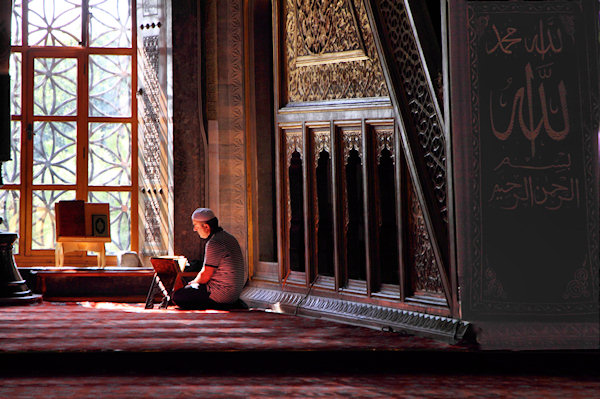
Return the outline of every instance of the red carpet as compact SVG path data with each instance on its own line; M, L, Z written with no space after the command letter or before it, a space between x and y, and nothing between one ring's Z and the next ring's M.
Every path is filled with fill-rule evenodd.
M261 311L182 311L174 308L146 310L142 304L86 303L45 303L41 305L28 307L0 308L0 352L71 351L124 351L135 352L158 351L240 351L373 350L405 350L428 349L461 350L465 349L428 339L403 336L397 334L314 319Z
M203 375L167 377L158 375L152 376L126 376L23 378L4 379L0 388L0 397L5 398L307 398L337 398L341 397L358 398L477 398L558 398L567 399L584 398L589 399L598 398L600 385L597 381L575 380L567 377L533 377L463 376L459 378L425 375L413 376L399 375L349 375L299 376L274 375L264 376L241 376Z
M99 303L45 303L35 306L0 308L0 398L294 398L301 397L326 398L600 398L600 387L598 353L517 353L505 352L483 353L473 348L454 346L428 339L340 324L327 321L260 311L217 312L211 311L145 310L142 305Z

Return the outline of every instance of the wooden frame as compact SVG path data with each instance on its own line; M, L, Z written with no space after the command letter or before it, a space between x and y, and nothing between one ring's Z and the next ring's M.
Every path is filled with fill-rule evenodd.
M23 44L12 48L13 52L22 53L22 103L21 114L12 116L10 120L21 122L21 179L19 184L6 184L3 189L20 191L20 231L19 250L15 257L19 265L52 264L54 255L51 249L31 249L32 225L32 193L36 190L73 190L76 198L87 201L89 191L108 192L126 191L130 193L131 225L131 249L136 251L138 247L138 221L137 214L138 204L137 181L138 174L137 151L137 105L135 93L137 89L136 12L136 1L131 1L132 48L107 48L89 47L87 37L88 31L86 22L82 24L83 43L82 47L33 47L28 45L25 40L28 36L27 2L23 2L22 31ZM77 127L77 145L76 149L77 163L75 185L32 184L33 141L29 136L28 126L37 121L67 121L75 123ZM128 123L131 129L131 185L110 187L88 185L88 125L95 122L107 122ZM131 57L131 115L127 117L96 117L88 116L88 66L89 55L126 55ZM77 116L34 116L32 107L33 89L33 59L38 58L73 58L77 59ZM87 2L84 2L82 21L88 21ZM91 258L85 257L80 262L85 265L91 265ZM116 263L116 257L110 256L109 263Z

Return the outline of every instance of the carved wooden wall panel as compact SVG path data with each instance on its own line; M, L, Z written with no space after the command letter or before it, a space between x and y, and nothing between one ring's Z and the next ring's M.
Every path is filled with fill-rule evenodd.
M432 260L415 262L415 267L430 264L433 259L438 266L445 298L452 309L457 310L457 287L451 285L454 265L450 256L450 246L448 186L452 175L447 172L447 139L443 118L427 66L423 56L420 40L427 40L418 36L407 0L368 0L367 5L371 25L377 40L377 46L398 122L402 124L400 138L405 149L406 165L414 189L411 193L418 202L422 218L422 228L427 234ZM420 257L430 253L421 251Z
M309 136L312 140L312 166L310 174L312 189L311 201L313 220L312 220L313 266L312 271L313 277L317 275L334 277L334 254L335 242L334 238L333 199L333 185L332 166L333 158L331 132L330 124L325 127L313 128L309 129Z
M346 279L366 281L366 236L364 215L363 184L365 177L363 173L363 164L365 160L362 130L360 126L339 126L338 131L341 158L340 161L340 177L342 218L342 232L343 252L342 257L346 276L341 276L343 284Z
M374 199L371 209L375 218L371 221L373 237L371 241L373 261L372 274L372 290L378 290L382 284L400 285L400 263L398 226L399 204L399 195L397 173L397 153L394 124L370 125L369 131L372 149L371 161L371 195Z
M410 276L409 294L443 294L443 284L441 279L440 268L432 249L431 241L424 222L423 213L412 184L406 190L408 198L408 213L407 217L408 231L408 243L409 247L408 251Z
M284 47L283 75L287 93L285 103L353 98L389 96L374 43L364 5L362 0L319 1L313 0L285 0L283 10L284 25L283 29Z
M281 80L278 117L280 129L280 170L282 232L286 237L282 246L284 270L293 270L290 260L295 251L291 242L293 216L291 170L294 164L302 166L305 221L305 265L309 266L306 286L316 280L316 287L374 299L396 300L402 306L421 308L436 306L436 312L449 314L451 297L445 268L448 251L446 149L444 124L409 15L403 4L386 4L386 25L392 32L394 73L401 77L401 99L390 103L385 113L363 104L385 100L377 97L396 96L388 90L393 79L385 80L382 53L377 47L370 15L373 0L320 1L312 0L282 0L279 11L280 20ZM331 240L331 234L321 235L329 208L321 205L331 202L333 233L333 254L323 255L324 236ZM327 100L364 98L372 97L366 101L327 102ZM333 270L322 270L325 259L333 259ZM317 276L334 277L335 287L330 286Z
M305 265L304 216L304 183L305 179L303 171L304 155L304 148L302 128L291 128L289 129L282 129L281 133L284 150L284 168L282 172L283 180L285 218L284 221L285 247L284 254L288 271L301 272L305 272Z
M204 13L202 16L205 21L211 21L211 23L205 23L204 27L205 45L205 50L203 54L205 58L205 73L206 89L206 109L207 119L212 120L216 120L218 107L217 103L218 99L218 72L217 51L218 47L217 42L218 38L217 31L217 1L204 1Z
M377 4L380 11L382 26L389 41L391 56L390 62L395 66L395 70L399 75L402 92L397 94L401 99L401 108L406 119L405 123L410 125L408 132L413 134L412 141L419 146L413 149L420 157L428 177L427 183L432 187L438 215L442 220L447 221L446 145L442 118L426 67L419 50L419 41L417 37L404 1L386 0L377 0Z
M398 305L430 312L432 304L439 314L450 314L447 278L441 262L436 254L421 205L407 169L399 137L399 130L391 112L387 119L305 120L301 116L299 122L287 122L279 124L282 245L283 278L286 284L323 290L368 298L397 301Z

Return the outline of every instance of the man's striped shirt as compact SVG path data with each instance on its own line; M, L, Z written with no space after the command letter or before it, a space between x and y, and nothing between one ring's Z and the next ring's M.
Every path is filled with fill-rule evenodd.
M206 244L204 263L204 267L214 267L216 269L207 284L211 299L220 303L233 303L238 299L245 284L246 280L243 255L239 244L235 237L223 230L221 230L213 235Z

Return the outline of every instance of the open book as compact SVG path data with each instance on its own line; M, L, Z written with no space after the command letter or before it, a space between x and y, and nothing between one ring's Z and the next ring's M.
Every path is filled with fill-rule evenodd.
M150 261L156 273L163 275L170 275L175 276L180 273L183 272L187 263L187 259L183 256L160 256L156 257L151 257Z
M151 263L155 271L155 275L148 293L146 301L146 309L153 308L155 296L160 294L162 297L160 308L165 309L169 306L174 291L185 286L185 281L183 281L183 272L187 263L187 259L183 256L159 256L150 258ZM197 274L193 273L194 277Z

